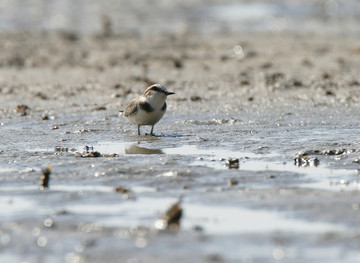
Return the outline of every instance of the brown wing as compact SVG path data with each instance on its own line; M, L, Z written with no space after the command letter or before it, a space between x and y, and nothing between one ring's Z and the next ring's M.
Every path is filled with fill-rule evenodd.
M135 99L133 100L127 105L125 109L124 114L125 117L129 117L131 115L135 114L138 110L136 101Z

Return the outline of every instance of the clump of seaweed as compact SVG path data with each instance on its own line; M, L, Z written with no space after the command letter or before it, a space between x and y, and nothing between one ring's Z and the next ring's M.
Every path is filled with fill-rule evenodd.
M84 149L83 153L78 153L77 152L76 157L86 158L97 157L107 157L109 158L114 157L118 157L119 155L115 153L111 154L101 154L100 152L96 151L94 151L94 147L92 146L85 146Z
M180 199L179 201L172 205L155 223L155 228L159 230L178 230L180 227L180 222L182 215L183 210L181 206L180 205Z
M226 166L230 169L239 169L239 159L237 158L230 158L226 160Z
M114 190L117 194L118 193L122 194L123 198L126 199L135 199L135 194L131 189L121 186L117 186L119 187L115 187Z
M44 169L42 169L42 175L40 179L40 189L45 190L43 189L48 189L49 187L49 183L50 177L52 166L48 166Z
M94 157L100 157L103 155L100 152L96 151L93 150L95 149L91 146L85 146L84 149L83 153L78 153L77 157L87 158Z

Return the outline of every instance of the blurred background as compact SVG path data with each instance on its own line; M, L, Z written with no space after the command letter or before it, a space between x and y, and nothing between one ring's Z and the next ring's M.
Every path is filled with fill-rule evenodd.
M339 33L360 33L360 0L303 0L244 1L168 0L137 0L133 1L119 0L0 0L0 28L2 32L13 31L67 31L76 33L91 34L105 33L110 34L137 34L172 33L178 34L187 33L205 34L220 33L234 33L248 31L285 31Z

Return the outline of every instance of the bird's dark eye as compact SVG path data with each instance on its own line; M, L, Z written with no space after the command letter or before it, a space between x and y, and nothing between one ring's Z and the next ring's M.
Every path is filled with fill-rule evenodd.
M159 87L155 86L150 89L156 92L161 92L161 89Z

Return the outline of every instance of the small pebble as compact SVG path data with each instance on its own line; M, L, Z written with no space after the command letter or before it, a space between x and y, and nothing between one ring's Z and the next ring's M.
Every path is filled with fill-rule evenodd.
M227 180L227 184L230 186L234 186L238 184L238 180L234 178L231 178Z
M203 99L199 96L191 96L190 99L192 101L200 101Z
M226 160L226 166L230 169L238 169L239 167L239 159L237 158L230 158Z

